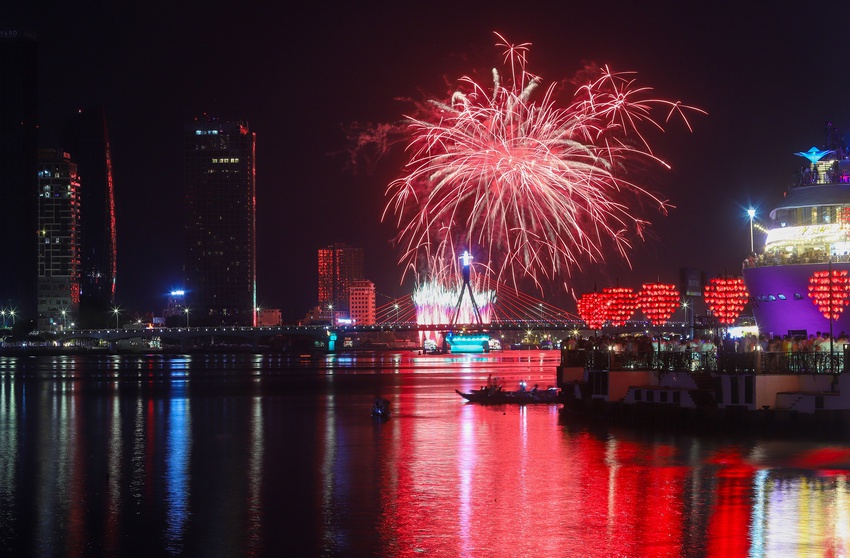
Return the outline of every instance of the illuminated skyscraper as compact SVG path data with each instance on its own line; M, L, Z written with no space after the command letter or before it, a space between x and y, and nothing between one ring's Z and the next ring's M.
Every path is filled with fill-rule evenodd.
M324 309L332 305L334 311L344 312L348 313L350 309L350 294L349 290L352 283L364 279L364 257L362 248L356 248L340 242L318 250L318 292L319 306Z
M85 327L106 327L109 322L111 309L115 303L117 272L117 249L114 194L109 139L104 109L99 107L93 109L81 110L66 123L63 129L63 148L76 164L80 183L80 243L81 251L80 326Z
M37 198L36 174L37 146L37 55L35 38L18 30L0 28L0 240L0 310L15 310L17 317L36 318L37 253L36 248L37 214L36 202Z
M185 274L186 278L186 304L196 325L234 324L256 325L255 149L256 137L245 121L226 122L205 117L196 120L185 127L184 177L185 181L186 237Z
M38 151L38 304L39 328L63 328L78 321L80 294L80 244L79 240L80 212L80 184L77 174L77 167L63 150L51 150Z

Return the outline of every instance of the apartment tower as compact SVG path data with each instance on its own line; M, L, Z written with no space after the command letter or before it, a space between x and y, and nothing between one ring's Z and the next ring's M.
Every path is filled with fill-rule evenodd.
M80 291L81 287L80 264L80 183L78 179L77 166L63 150L39 149L38 154L38 277L37 281L39 329L67 329L79 320Z
M185 268L185 303L195 325L256 325L256 309L255 136L245 121L223 121L204 116L186 125L184 137L184 169L186 224Z
M350 288L353 282L364 280L364 256L362 248L353 247L343 243L337 243L318 250L318 297L319 305L323 310L332 307L334 313L342 312L348 314L350 310Z

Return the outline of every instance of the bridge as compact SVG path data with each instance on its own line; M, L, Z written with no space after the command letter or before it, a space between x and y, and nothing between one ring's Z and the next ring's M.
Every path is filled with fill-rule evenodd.
M145 339L159 338L175 341L180 341L203 338L218 338L241 339L254 342L280 336L303 336L321 339L334 335L338 337L354 334L390 332L395 333L436 332L444 333L452 331L481 332L543 330L556 331L578 331L584 327L582 323L570 321L561 322L522 320L514 320L483 324L420 324L413 322L389 323L366 325L290 325L255 327L237 326L202 327L141 327L94 329L75 329L43 334L44 337L62 344L74 340L88 339L112 343L121 340L140 338Z
M413 322L391 322L367 325L288 325L255 327L233 326L205 327L132 327L97 329L75 329L39 333L40 342L44 345L71 347L100 346L106 345L111 349L121 349L124 341L128 349L130 342L140 342L150 347L153 343L179 346L184 349L194 345L211 346L223 346L236 345L254 347L280 345L296 345L299 340L302 346L330 346L330 341L337 341L337 347L344 338L356 335L390 333L410 337L421 332L487 333L491 334L511 332L545 332L557 339L575 334L587 335L654 331L647 323L642 321L631 322L621 328L607 328L599 332L589 332L582 322L573 320L501 320L484 324L420 324ZM680 333L687 331L687 323L673 323L665 327L665 331Z
M175 345L185 348L191 345L245 345L256 347L261 345L302 346L333 346L329 341L342 340L357 335L391 333L401 337L421 339L420 332L453 333L502 333L517 332L536 333L545 332L550 339L556 340L569 335L617 334L629 332L654 332L658 330L645 321L634 320L619 328L608 327L596 332L588 331L581 318L569 312L503 284L488 283L484 287L498 293L498 301L489 308L489 322L482 324L421 324L417 322L417 310L410 295L396 299L376 308L376 324L339 324L319 323L312 325L286 325L255 327L233 326L155 327L128 324L123 327L95 329L73 329L39 333L44 345L63 346L109 346L112 350L131 343ZM688 323L681 321L665 325L664 332L689 333Z

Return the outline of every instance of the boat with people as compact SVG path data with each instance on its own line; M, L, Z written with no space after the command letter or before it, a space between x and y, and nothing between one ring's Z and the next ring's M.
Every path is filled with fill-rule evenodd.
M550 386L542 390L537 384L529 390L525 381L521 381L519 390L504 390L500 385L489 382L487 386L483 386L478 390L470 392L463 392L455 390L458 395L470 402L482 404L555 404L560 402L560 389Z
M763 251L751 253L743 265L743 279L751 299L754 318L760 332L768 338L799 335L807 337L818 332L832 332L830 337L838 336L842 332L850 332L850 312L836 312L830 320L824 316L822 306L811 293L817 283L850 274L850 148L837 128L827 123L825 143L822 148L812 147L807 151L794 154L805 159L805 163L786 190L782 202L769 213L769 219L759 221L767 229ZM750 219L756 214L751 209Z

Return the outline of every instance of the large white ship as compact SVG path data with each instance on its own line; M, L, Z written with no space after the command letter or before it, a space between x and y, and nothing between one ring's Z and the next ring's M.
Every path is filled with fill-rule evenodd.
M770 212L770 224L763 253L753 255L744 262L743 276L753 304L753 311L760 333L770 335L830 333L837 337L841 332L850 333L850 306L832 320L825 317L809 295L812 278L818 271L850 270L850 151L839 138L837 130L829 127L826 147L795 153L807 161L791 187L787 191L781 204Z

